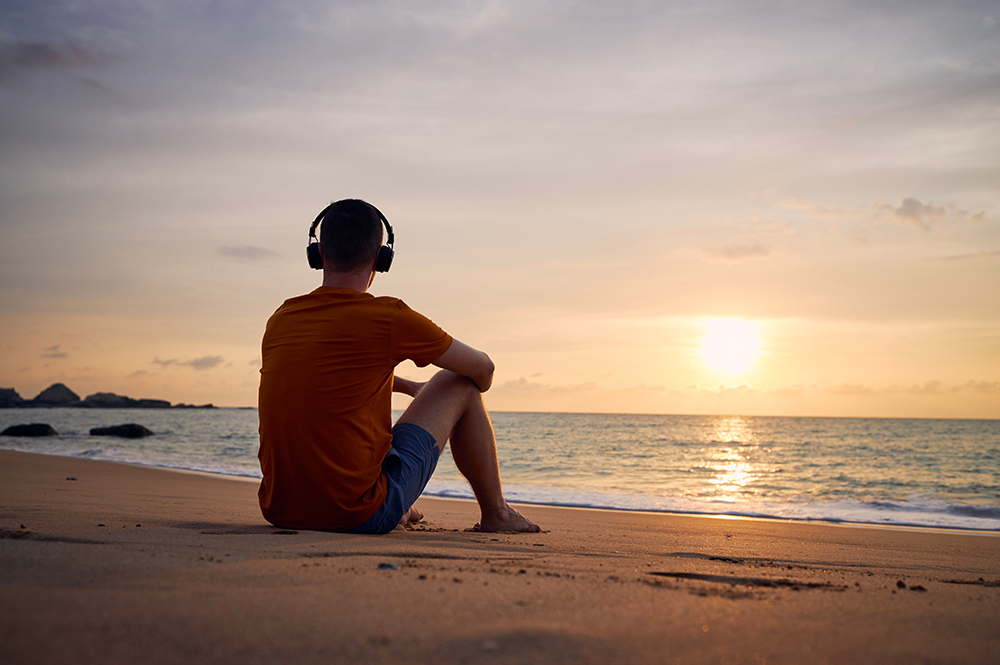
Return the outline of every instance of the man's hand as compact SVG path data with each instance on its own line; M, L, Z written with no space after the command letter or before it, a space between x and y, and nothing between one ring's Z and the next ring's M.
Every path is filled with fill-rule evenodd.
M415 398L420 391L427 382L418 382L398 377L394 377L393 384L393 391L405 394Z

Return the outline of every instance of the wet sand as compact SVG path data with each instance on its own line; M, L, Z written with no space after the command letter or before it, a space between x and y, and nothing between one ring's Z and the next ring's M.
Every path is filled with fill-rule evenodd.
M0 646L4 663L603 663L995 663L1000 653L1000 535L954 531L867 527L524 506L520 510L547 530L540 534L486 534L464 531L479 519L473 502L421 498L424 524L378 537L276 529L262 520L256 505L256 482L102 462L0 451Z

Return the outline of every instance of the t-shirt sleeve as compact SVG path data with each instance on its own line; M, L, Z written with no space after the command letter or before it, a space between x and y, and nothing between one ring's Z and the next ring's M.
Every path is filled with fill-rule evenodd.
M451 345L453 338L429 319L408 307L404 302L398 301L393 324L390 348L394 361L398 363L408 359L413 361L418 367L423 367L438 359Z

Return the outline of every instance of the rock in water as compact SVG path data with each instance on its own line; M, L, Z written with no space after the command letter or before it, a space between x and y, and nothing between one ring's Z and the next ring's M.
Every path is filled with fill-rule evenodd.
M34 423L27 425L17 425L6 428L0 435L13 436L53 436L59 434L49 424Z
M106 427L91 428L89 434L93 436L103 435L116 436L128 438L139 438L152 435L154 434L142 425L132 423Z
M118 395L108 392L100 392L87 396L79 406L94 408L125 408L129 406L131 401L128 397Z
M133 405L134 408L170 408L171 406L170 402L166 400L143 398L137 400L133 400L134 404Z
M54 407L65 406L71 406L80 402L80 397L70 389L61 383L56 383L43 391L32 400L33 405L38 406L50 406Z
M13 408L18 406L25 400L18 394L16 390L12 388L0 388L0 408Z
M170 408L170 401L153 399L135 399L128 397L106 392L102 392L88 395L78 406L89 408Z

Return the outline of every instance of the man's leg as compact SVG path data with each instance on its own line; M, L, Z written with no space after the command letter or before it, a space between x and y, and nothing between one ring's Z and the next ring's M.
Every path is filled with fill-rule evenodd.
M446 442L451 439L452 455L459 470L470 483L481 510L480 531L538 531L539 527L528 520L507 504L502 493L493 428L479 390L471 380L446 370L437 373L423 388L397 422L417 424L433 436L439 449L443 451Z

